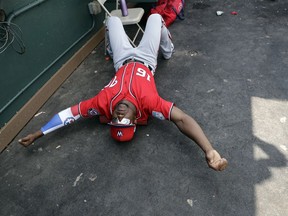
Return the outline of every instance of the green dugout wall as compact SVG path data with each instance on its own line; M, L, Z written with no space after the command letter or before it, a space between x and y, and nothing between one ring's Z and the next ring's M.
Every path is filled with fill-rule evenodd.
M88 4L91 0L0 0L0 9L4 10L6 15L4 21L0 25L0 114L0 151L8 145L14 137L34 114L62 83L97 45L103 38L103 24L104 14L102 13L95 16L90 16L88 8ZM25 52L22 54L16 53L21 51L21 46L25 47ZM6 47L4 45L14 40L10 46ZM22 39L16 36L22 33ZM6 29L9 24L10 30ZM7 40L7 31L9 36Z

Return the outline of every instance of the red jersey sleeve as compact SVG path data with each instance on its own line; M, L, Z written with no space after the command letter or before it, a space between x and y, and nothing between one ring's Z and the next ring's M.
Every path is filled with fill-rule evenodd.
M94 97L87 100L83 101L79 103L79 107L80 115L85 118L86 117L92 117L98 115L103 115L107 117L108 118L110 118L109 105L109 101L105 91L102 90L99 94Z
M149 114L156 118L160 119L161 120L170 120L171 112L174 104L172 102L168 101L165 100L158 95L155 95L155 97L151 98L150 102L148 103L149 105Z

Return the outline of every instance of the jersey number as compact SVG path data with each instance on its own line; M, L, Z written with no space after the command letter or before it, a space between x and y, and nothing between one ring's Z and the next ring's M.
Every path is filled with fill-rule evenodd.
M104 88L108 87L112 88L113 87L117 84L118 80L117 82L117 76L115 76L114 79L111 80Z
M150 75L146 73L146 71L144 69L140 68L138 68L136 74L137 75L144 78L146 77L147 80L150 81ZM116 85L118 81L117 80L117 76L115 76L114 79L113 79L108 83L109 84L105 86L105 88L107 87L111 88L115 86ZM147 74L147 78L146 76Z
M149 81L150 81L150 77L149 73L148 75L144 69L140 68L138 68L137 71L136 75L141 76L139 77L144 77L145 79L146 75L147 74L147 77L146 79Z

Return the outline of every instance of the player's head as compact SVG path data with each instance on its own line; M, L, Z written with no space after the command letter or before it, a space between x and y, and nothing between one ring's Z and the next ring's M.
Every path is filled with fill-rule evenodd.
M136 116L136 109L134 105L129 102L125 101L125 102L121 101L116 105L114 110L112 114L112 120L109 124L110 126L110 130L112 138L120 142L130 141L133 137L136 130L135 118Z
M110 131L112 138L116 140L116 141L123 142L129 141L133 139L134 134L136 130L136 125L134 124L125 125L119 124L111 124L110 122Z

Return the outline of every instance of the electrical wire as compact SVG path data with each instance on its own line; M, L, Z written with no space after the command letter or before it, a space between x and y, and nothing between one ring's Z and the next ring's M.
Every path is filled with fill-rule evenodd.
M0 54L1 54L11 45L16 52L20 54L23 54L25 51L25 45L22 38L22 31L20 27L18 25L11 22L0 22Z

